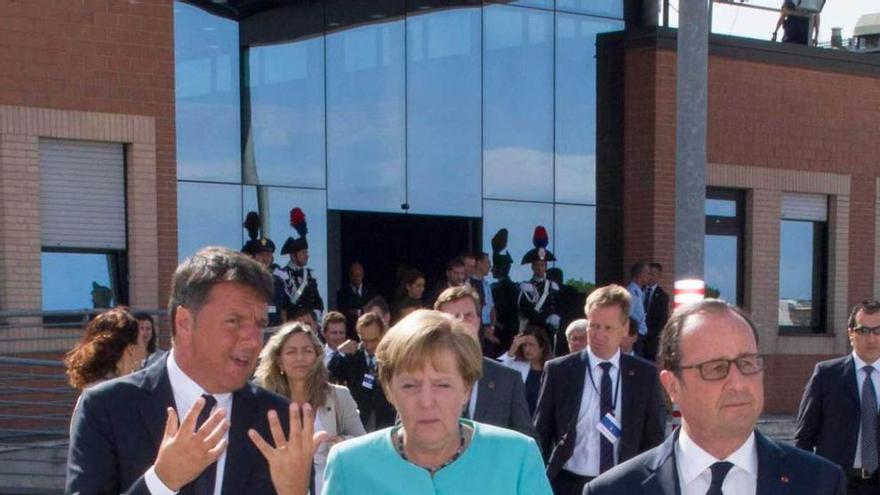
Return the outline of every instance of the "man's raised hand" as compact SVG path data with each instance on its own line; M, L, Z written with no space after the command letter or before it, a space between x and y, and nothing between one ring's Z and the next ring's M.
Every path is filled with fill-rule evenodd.
M313 456L319 444L329 436L327 432L314 433L314 412L309 404L302 405L302 416L298 404L291 403L289 409L290 434L285 438L277 413L273 411L268 412L269 425L274 447L268 443L253 429L248 430L248 435L268 462L273 483L278 495L304 495L308 492Z
M154 467L156 475L171 490L178 491L185 485L193 481L206 468L216 461L225 450L228 442L224 437L230 425L226 418L226 411L220 407L216 409L197 431L195 427L197 419L205 404L204 398L199 398L185 416L182 423L178 426L178 417L173 408L167 408L167 416L163 440L160 446Z

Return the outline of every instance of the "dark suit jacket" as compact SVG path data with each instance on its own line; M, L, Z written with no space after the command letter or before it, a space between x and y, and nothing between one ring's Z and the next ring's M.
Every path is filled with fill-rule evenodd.
M477 399L474 412L474 420L479 422L514 430L539 440L531 422L531 417L525 397L525 391L523 381L520 374L516 371L488 358L483 358L483 376L478 382Z
M846 493L846 482L841 469L826 460L788 445L777 443L755 431L755 441L758 460L757 495L842 495ZM583 495L615 495L619 494L638 495L680 495L680 489L674 450L677 433L668 436L664 443L602 474L584 487Z
M363 425L367 427L369 415L375 412L376 430L395 425L396 413L394 408L387 400L377 378L374 383L372 389L363 386L364 376L368 373L369 369L366 358L366 352L360 348L352 355L336 354L327 365L332 378L348 388L357 404Z
M646 323L648 331L648 336L653 337L659 336L660 332L669 318L669 297L666 291L658 284L654 290L649 306L646 309Z
M827 458L847 470L853 467L860 426L860 398L857 384L855 364L852 354L844 357L818 363L807 385L800 405L797 425L795 433L795 441L797 446Z
M85 391L81 397L72 419L66 490L66 494L149 494L143 476L155 460L162 439L166 418L165 408L175 406L165 359L137 373L103 383ZM287 399L250 384L233 393L232 417L223 482L223 493L275 493L266 461L247 436L247 430L254 427L265 439L271 439L266 413L273 409L277 411L286 433L288 428ZM183 495L191 493L191 484L179 491ZM178 411L181 419L187 411Z
M541 447L547 463L547 476L552 481L573 453L577 434L576 425L585 386L590 386L586 381L588 353L586 349L578 353L551 360L545 365L544 374L535 414L534 423L541 440ZM661 443L663 439L666 417L666 411L659 382L657 369L650 363L639 358L621 353L620 359L621 393L621 417L622 436L619 447L619 461L624 461Z
M352 289L350 284L346 283L337 291L336 296L337 309L346 317L346 323L347 337L356 340L358 339L355 327L357 320L360 315L364 305L368 303L376 294L365 284L362 285L362 293L360 296Z

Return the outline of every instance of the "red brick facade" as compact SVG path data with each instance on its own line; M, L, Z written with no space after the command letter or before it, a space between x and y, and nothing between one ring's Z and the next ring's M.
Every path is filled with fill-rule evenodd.
M5 0L0 3L0 105L135 116L146 116L155 118L156 200L159 204L156 236L159 246L158 264L160 301L166 300L170 277L177 263L176 174L175 152L173 0L105 0L51 1Z
M721 37L710 40L708 120L708 186L714 177L775 175L784 178L818 173L847 192L829 201L829 215L840 210L832 223L846 253L836 255L845 269L829 269L829 292L840 291L837 309L829 309L829 337L779 337L775 324L776 301L761 296L778 293L776 275L762 278L760 273L750 274L752 295L746 294L746 309L766 315L759 323L762 336L761 350L769 355L766 379L767 413L795 413L805 383L815 362L845 352L845 313L839 309L875 295L875 210L877 202L877 178L880 174L880 62L850 54ZM607 279L626 279L624 269L637 260L657 260L666 266L663 285L671 287L674 273L674 202L676 66L675 32L662 30L648 35L610 35L600 42L600 52L617 53L623 64L623 86L603 96L620 100L618 110L624 116L621 163L602 163L600 149L599 178L612 166L622 168L622 196L618 198L623 226L623 257L619 265L598 272ZM746 229L763 229L764 235L776 228L777 244L748 245L752 240L746 236L747 271L778 267L778 216L760 211L749 211L745 219L756 223ZM778 204L781 192L797 192L799 185L782 183L777 189L749 195L749 205ZM604 204L600 196L599 215L616 207L614 198ZM614 260L599 251L597 260ZM597 236L602 238L602 218Z

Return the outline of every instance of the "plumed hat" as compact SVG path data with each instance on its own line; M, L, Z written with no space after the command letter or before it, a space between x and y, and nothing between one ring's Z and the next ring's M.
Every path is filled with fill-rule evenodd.
M259 252L265 251L274 253L276 247L272 240L266 237L260 237L261 225L261 219L259 214L254 211L250 211L246 216L243 226L248 231L249 240L245 243L241 249L242 252L251 256L255 256Z
M551 251L545 249L549 243L549 238L545 228L542 226L537 226L534 231L533 238L533 244L535 247L527 252L522 259L521 264L525 265L537 261L541 261L552 262L557 260Z
M281 249L281 254L283 255L300 251L308 248L307 234L308 230L304 212L300 208L296 207L290 211L290 224L298 234L299 238L288 237Z
M513 258L506 250L508 242L508 231L506 228L502 228L494 235L491 241L492 249L493 253L492 258L492 264L500 268L509 268L513 262Z

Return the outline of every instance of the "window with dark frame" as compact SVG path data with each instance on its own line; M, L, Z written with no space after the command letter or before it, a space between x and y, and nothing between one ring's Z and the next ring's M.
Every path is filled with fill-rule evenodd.
M744 190L709 187L706 194L706 213L704 255L704 274L707 297L716 297L741 306L744 298L743 285L743 242L745 229L744 216Z
M819 334L826 333L828 265L828 241L827 198L823 196L787 195L783 199L779 241L779 300L778 321L781 334Z

